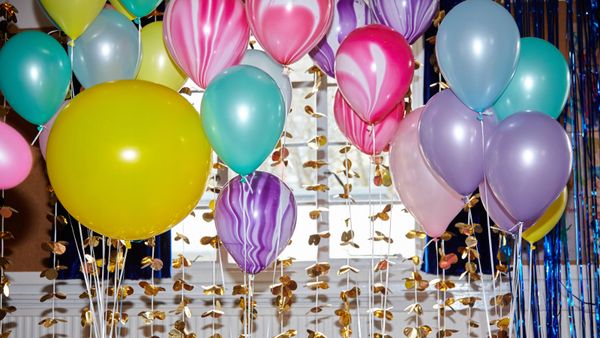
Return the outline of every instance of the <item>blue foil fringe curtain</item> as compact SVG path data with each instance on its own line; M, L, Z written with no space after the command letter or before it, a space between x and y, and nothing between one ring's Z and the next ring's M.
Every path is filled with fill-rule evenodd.
M600 169L598 165L599 149L600 85L598 80L599 36L600 13L597 0L509 0L499 2L514 16L523 37L532 36L545 39L561 49L568 61L571 74L571 92L567 106L560 119L570 136L573 148L573 175L569 188L572 204L568 206L568 217L564 217L553 231L544 238L532 252L534 265L529 267L531 282L531 304L521 304L516 308L514 321L517 325L517 337L525 337L524 323L532 323L534 337L600 337L600 227L597 211L597 186L600 182ZM439 91L439 87L429 85L438 82L439 76L435 69L435 50L433 44L425 42L424 97L426 101ZM435 250L426 247L422 269L426 272L435 273ZM462 1L442 0L439 8L447 12ZM536 266L543 261L544 282L539 283ZM456 239L456 244L446 244L449 252L461 245L461 239ZM426 34L426 39L435 36L437 30L432 27ZM451 224L449 230L453 230L453 223L466 219L465 215L459 215ZM522 272L516 276L520 285L524 282ZM483 254L487 246L481 245L480 250ZM546 314L543 322L541 314L544 310ZM475 215L485 211L473 211ZM524 311L529 306L529 314ZM455 274L459 271L448 271Z

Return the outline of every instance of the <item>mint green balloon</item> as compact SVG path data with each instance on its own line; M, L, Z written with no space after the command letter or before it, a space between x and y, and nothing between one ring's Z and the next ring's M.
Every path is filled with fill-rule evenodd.
M256 170L272 152L282 134L285 122L285 104L281 91L274 80L265 72L253 66L239 65L227 69L211 81L203 96L201 107L201 116L204 129L211 145L217 154L228 167L242 176L250 174Z
M65 99L71 78L71 65L68 57L62 46L53 38L41 32L35 31L26 31L16 35L9 40L0 51L0 88L9 104L17 113L30 122L37 125L43 125L54 115Z
M570 88L570 74L567 62L559 50L547 41L541 39L528 37L521 39L521 46L520 57L515 74L508 86L493 107L500 121L515 113L526 111L538 111L550 116L555 119L559 117L566 103Z

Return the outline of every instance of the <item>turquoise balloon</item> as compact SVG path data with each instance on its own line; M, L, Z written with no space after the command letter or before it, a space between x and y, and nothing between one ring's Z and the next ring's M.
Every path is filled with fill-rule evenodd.
M152 12L163 0L120 0L120 2L127 11L138 18L146 16Z
M250 174L255 171L272 152L283 131L285 120L285 104L280 90L276 83L267 73L253 66L239 65L227 69L211 81L203 96L201 107L201 116L204 129L211 145L220 158L228 167L242 176Z
M559 117L566 103L570 88L570 74L567 62L559 50L551 44L544 40L536 38L522 38L520 57L515 75L504 92L493 106L498 118L502 120L515 113L526 111L538 111L550 116L555 119Z
M16 35L9 40L0 51L0 89L11 107L20 115L28 121L37 125L43 125L53 116L64 101L67 94L71 78L71 65L68 57L62 46L53 38L43 33L36 31L26 31Z

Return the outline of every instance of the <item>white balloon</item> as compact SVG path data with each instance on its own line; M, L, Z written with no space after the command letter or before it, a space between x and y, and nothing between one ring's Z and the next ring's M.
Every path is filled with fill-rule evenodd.
M291 108L292 92L292 86L288 75L284 70L283 66L271 58L269 55L262 51L253 49L248 49L240 63L240 64L253 66L262 70L272 77L280 89L285 103L286 110L289 114Z

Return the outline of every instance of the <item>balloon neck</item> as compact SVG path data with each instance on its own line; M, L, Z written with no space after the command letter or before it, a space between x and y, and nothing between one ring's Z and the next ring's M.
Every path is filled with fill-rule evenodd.
M293 70L290 66L286 65L284 66L282 71L283 75L288 76L290 75Z
M133 20L133 22L138 25L140 24L140 19L141 18L137 17Z
M240 180L241 183L247 183L247 176L242 176Z
M74 47L75 45L75 41L73 40L69 40L67 44L69 45L67 46Z
M492 116L492 113L487 111L482 111L484 112L477 112L478 116L477 115L477 120L482 121L483 121L485 116Z

